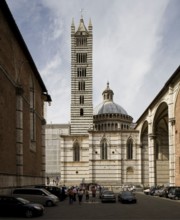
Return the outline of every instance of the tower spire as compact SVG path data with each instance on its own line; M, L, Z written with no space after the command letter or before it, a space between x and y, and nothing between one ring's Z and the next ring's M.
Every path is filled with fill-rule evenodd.
M84 9L82 7L80 11L81 13L81 19L83 19L83 13Z
M72 21L71 26L74 26L74 18L72 18Z
M89 25L87 26L92 26L91 17L89 20Z

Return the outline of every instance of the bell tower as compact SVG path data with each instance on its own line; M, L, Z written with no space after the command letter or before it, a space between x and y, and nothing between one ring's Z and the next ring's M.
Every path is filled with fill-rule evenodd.
M92 93L93 79L92 75L93 70L92 63L92 49L93 39L91 19L89 22L88 29L86 27L84 23L83 17L81 15L79 26L77 30L75 30L74 20L72 20L71 31L71 134L87 134L90 126L93 122L93 110L92 97L93 91Z

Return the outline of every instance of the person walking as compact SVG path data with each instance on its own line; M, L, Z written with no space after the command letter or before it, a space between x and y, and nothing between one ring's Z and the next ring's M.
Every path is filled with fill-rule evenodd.
M72 188L71 187L68 191L69 200L69 204L73 204L74 198L74 193Z
M89 200L89 193L88 189L85 190L86 202L90 201Z
M75 203L76 201L77 189L77 187L73 187L73 199Z
M92 202L94 202L96 197L96 187L94 185L91 189L92 195Z
M83 196L83 191L84 190L80 189L78 191L78 197L79 205L81 205Z

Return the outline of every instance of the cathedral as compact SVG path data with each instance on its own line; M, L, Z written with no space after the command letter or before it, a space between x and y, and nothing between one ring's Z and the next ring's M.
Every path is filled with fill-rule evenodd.
M93 27L90 19L87 27L82 16L76 28L73 20L71 26L71 122L66 124L46 124L46 175L52 179L58 179L60 185L74 185L96 183L105 186L119 186L125 184L144 185L148 186L159 185L180 185L180 68L179 66L164 86L140 117L135 124L133 119L123 107L113 101L115 95L109 82L104 87L104 91L102 91L102 101L97 107L93 108L93 44Z

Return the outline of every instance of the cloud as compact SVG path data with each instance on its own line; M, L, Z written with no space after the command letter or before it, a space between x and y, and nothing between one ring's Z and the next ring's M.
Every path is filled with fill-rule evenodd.
M125 0L90 0L67 0L38 0L21 0L17 1L11 0L7 0L33 57L47 88L53 99L52 106L47 109L47 113L48 122L57 123L65 123L70 121L70 94L71 48L70 29L72 18L74 17L76 29L78 27L80 16L80 9L84 7L83 18L87 27L90 17L93 25L93 93L94 107L102 101L102 93L106 86L108 80L110 83L110 87L114 92L114 101L119 104L136 120L143 112L168 79L168 78L175 70L179 64L180 50L180 24L179 20L180 14L180 5L178 0L151 0Z

